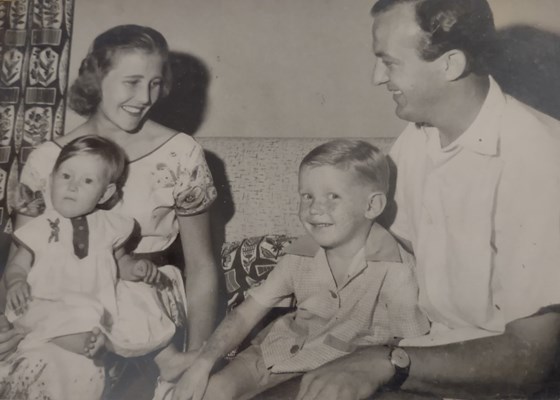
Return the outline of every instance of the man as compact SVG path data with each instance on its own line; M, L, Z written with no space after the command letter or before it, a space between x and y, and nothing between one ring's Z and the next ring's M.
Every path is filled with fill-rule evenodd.
M377 61L374 74L374 83L385 86L392 94L398 117L411 122L396 142L392 153L398 172L396 193L397 215L391 230L414 253L420 290L419 301L432 322L431 333L425 337L401 342L400 347L368 347L308 374L302 380L298 400L345 400L366 398L385 388L424 393L445 398L523 397L539 391L552 370L559 345L560 317L553 306L560 304L560 160L559 123L504 94L484 67L495 32L491 10L486 0L379 0L373 7L373 46Z

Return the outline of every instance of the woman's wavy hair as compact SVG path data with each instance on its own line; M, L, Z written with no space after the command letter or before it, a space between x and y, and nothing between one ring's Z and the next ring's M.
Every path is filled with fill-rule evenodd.
M495 49L496 31L492 12L487 0L378 0L374 5L371 11L372 16L385 12L397 5L410 3L415 5L416 21L424 33L418 47L419 54L425 61L433 61L448 51L455 49L462 51L467 59L467 72L472 72L478 74L488 74L488 63Z
M79 74L70 89L69 98L69 106L80 115L87 117L95 113L102 98L101 83L113 66L116 55L121 52L132 51L143 51L147 53L157 53L163 58L163 84L160 98L164 97L169 93L172 82L168 43L162 34L154 29L149 27L129 24L116 26L97 36L83 61L79 69Z
M104 209L110 209L117 204L122 197L122 189L126 181L128 173L128 160L125 151L117 144L111 140L97 135L85 135L72 140L63 147L58 156L53 167L55 173L64 162L74 157L82 155L90 155L99 157L105 163L108 183L115 183L116 190L112 197L102 204L98 204L97 208Z

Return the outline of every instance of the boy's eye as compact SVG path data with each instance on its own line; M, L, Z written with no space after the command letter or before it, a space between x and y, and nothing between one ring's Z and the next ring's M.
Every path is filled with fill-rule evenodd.
M300 194L301 199L305 201L307 201L311 200L312 196L311 195L307 193L302 193L304 194Z
M124 81L125 85L132 86L134 86L139 83L139 80L126 80L128 81Z
M89 178L86 178L85 181L86 184L90 184L93 183L93 179Z
M156 88L162 86L162 84L163 84L161 80L155 80L150 83L150 85L152 88Z
M335 200L340 198L340 196L335 193L329 193L327 197L328 197L329 200Z
M66 173L62 173L61 175L63 179L67 180L70 179L70 174Z

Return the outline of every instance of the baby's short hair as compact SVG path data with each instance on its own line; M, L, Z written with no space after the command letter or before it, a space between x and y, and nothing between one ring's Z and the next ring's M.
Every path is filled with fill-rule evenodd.
M128 162L126 154L121 147L111 140L97 135L86 135L77 138L67 143L61 150L56 160L52 172L56 172L62 163L71 158L81 155L92 155L100 157L106 165L109 183L114 183L117 189L114 196L106 202L99 208L112 208L122 196L122 188L126 180L128 172Z
M300 164L300 170L304 167L311 167L327 165L333 166L338 168L347 169L353 168L359 178L366 183L373 184L377 190L387 194L389 190L390 174L389 164L386 156L375 146L363 140L351 139L336 139L320 145L312 150L305 156Z

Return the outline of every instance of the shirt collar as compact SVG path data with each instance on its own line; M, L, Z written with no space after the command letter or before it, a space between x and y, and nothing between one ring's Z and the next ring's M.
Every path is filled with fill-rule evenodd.
M374 223L367 238L365 246L365 260L369 262L402 262L399 247L394 237L378 223ZM321 248L310 235L306 235L299 238L285 249L287 254L297 255L307 257L314 257Z
M425 127L423 128L428 137L429 146L433 149L436 147L438 152L452 152L459 148L466 148L483 155L494 156L498 154L499 148L499 126L501 122L501 111L505 105L506 99L498 83L490 76L490 84L488 93L479 113L473 122L465 132L456 140L448 146L442 149L440 145L438 129L431 127Z

